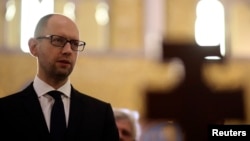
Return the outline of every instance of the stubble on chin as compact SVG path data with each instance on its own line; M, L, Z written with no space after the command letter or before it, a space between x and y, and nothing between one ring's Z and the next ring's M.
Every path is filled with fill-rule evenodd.
M56 72L55 73L55 79L60 80L64 80L68 78L72 71L72 69L67 69L69 70L65 70L63 71L59 70Z
M71 73L73 69L71 67L69 68L60 68L59 66L59 68L55 66L53 69L52 68L50 74L51 74L50 78L51 76L54 80L58 81L62 81L68 79L68 78Z

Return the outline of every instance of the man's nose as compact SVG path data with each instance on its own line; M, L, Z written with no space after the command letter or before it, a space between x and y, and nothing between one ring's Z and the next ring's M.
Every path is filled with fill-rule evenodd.
M119 130L119 141L124 141L124 139L122 138L124 138L122 133L123 132Z
M63 52L72 52L74 50L72 50L70 42L68 42L64 45L63 50Z

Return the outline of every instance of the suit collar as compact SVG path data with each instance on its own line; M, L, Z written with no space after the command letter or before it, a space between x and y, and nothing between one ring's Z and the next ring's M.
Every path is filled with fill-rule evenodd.
M36 76L33 83L34 89L36 93L38 96L39 97L49 92L50 91L55 90L54 88L42 80L37 76ZM57 89L59 91L63 93L68 97L70 97L71 89L71 85L69 79L64 85Z

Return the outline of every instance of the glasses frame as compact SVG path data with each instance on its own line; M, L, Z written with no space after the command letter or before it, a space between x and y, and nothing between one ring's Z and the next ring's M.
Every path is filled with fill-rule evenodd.
M57 35L44 35L46 36L40 36L35 38L38 39L49 39L51 44L54 46L59 47L63 47L68 43L70 43L71 47L72 50L75 51L79 51L79 52L83 51L86 45L86 42L78 40L68 40L67 38ZM54 43L53 42L53 37L58 37L65 40L65 41L64 45L60 46ZM73 44L73 41L77 41L78 43L77 49L74 48L72 44ZM82 47L80 50L79 47L80 47L82 46Z

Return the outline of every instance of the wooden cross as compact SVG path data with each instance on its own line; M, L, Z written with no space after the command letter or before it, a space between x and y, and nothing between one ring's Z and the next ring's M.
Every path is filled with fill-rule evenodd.
M185 80L177 88L172 91L163 90L159 91L148 90L146 94L146 118L151 120L164 119L177 121L180 125L184 132L185 136L185 141L208 141L208 124L214 124L222 123L227 119L235 119L244 120L245 118L243 98L243 90L241 89L216 92L213 91L205 85L202 75L202 64L203 66L205 61L204 56L220 56L220 46L208 47L199 47L196 43L180 44L165 42L163 44L163 60L166 61L171 58L176 57L180 58L183 61L185 69Z

